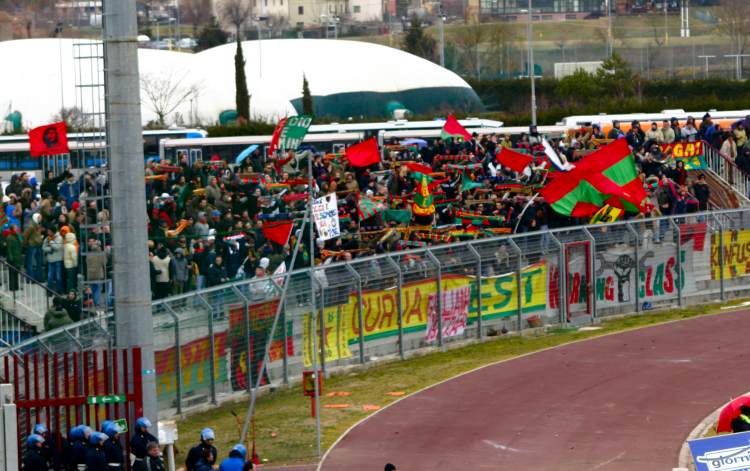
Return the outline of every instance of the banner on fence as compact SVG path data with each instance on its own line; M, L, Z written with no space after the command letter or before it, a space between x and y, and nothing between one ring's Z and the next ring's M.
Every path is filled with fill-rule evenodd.
M737 230L735 231L726 231L720 236L724 239L722 241L719 234L713 234L711 241L711 271L713 280L717 280L721 278L722 268L721 261L723 256L723 273L724 279L731 279L744 276L750 274L750 230ZM722 247L723 254L719 254Z
M490 277L483 277L481 284L482 308L482 319L492 319L516 315L518 311L518 302L519 296L516 273L511 273ZM523 313L542 311L546 309L547 301L547 266L545 262L540 262L521 269L521 300ZM476 293L476 284L472 281L471 285L472 295L469 311L469 322L477 316L475 297Z
M691 143L681 143L665 144L661 145L661 150L664 155L670 154L674 157L675 161L683 161L686 170L696 170L708 168L707 166L704 155L703 141L698 141Z
M243 304L230 306L229 311L229 320L228 343L231 349L230 367L231 371L231 379L233 390L242 390L247 388L248 370L248 362L251 366L253 382L257 381L257 375L260 371L265 351L278 307L279 300L272 300L266 302L250 305L248 311L249 319L245 319ZM284 326L280 321L277 325L277 329L273 334L269 351L269 361L274 362L283 359L285 347L288 357L294 356L293 335L293 323L290 319L286 321L286 342L284 338ZM261 384L265 384L267 380L267 371L265 376ZM248 321L250 329L249 335L246 328Z
M470 288L466 286L442 292L440 297L442 306L441 313L438 312L438 295L435 293L429 295L428 300L428 317L426 339L427 342L432 342L438 340L438 315L441 315L442 331L442 338L448 338L463 335L467 324L469 302L470 300Z
M183 395L192 394L203 389L208 393L210 386L210 341L208 337L204 337L189 342L181 346L180 350L181 356L181 390ZM155 360L157 384L157 400L167 400L176 394L176 347L166 349L155 352ZM217 383L225 381L227 377L226 363L223 359L227 338L226 333L217 333L214 337L214 375ZM184 328L183 332L189 330Z
M325 354L325 361L330 362L350 358L352 354L349 348L348 339L350 330L349 325L350 317L347 313L347 309L351 303L323 309L323 323L322 342ZM310 314L306 314L303 318L303 361L305 367L312 367L313 334L318 335L318 349L321 349L321 343L320 326L316 326L316 332L312 333L312 318Z

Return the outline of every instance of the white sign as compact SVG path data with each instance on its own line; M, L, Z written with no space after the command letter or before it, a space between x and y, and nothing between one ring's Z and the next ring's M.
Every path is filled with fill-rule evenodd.
M312 211L318 234L320 239L325 240L333 239L340 236L340 231L338 210L336 193L328 195L314 200Z

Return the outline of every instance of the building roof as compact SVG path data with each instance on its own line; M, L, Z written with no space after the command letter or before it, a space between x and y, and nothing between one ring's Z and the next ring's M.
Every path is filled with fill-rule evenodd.
M388 100L396 100L419 113L451 104L440 101L450 99L462 100L462 106L475 110L481 107L481 102L467 83L454 73L431 62L393 48L359 41L314 39L277 39L242 42L248 88L251 98L251 116L271 121L296 113L301 96L303 73L307 78L316 106L316 114L346 117L362 111L363 115L383 113ZM76 102L76 65L73 60L74 50L83 48L74 44L90 41L69 39L30 39L0 42L0 54L8 64L16 64L0 73L0 86L4 92L0 98L0 111L17 110L23 114L26 127L47 123L61 106L72 107ZM167 81L180 84L178 88L197 88L196 99L183 101L169 117L169 122L177 111L185 117L196 114L206 125L215 122L220 112L235 107L234 66L235 44L227 44L194 54L150 49L139 49L139 67L143 81ZM144 124L156 117L142 91L142 114Z

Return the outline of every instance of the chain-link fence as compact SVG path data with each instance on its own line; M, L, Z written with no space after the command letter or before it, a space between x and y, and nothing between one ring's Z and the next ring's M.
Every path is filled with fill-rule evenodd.
M281 385L296 381L316 363L326 373L379 360L404 358L416 352L434 350L529 328L584 325L607 316L683 306L726 299L750 292L750 210L741 209L520 234L382 255L316 267L311 278L309 269L241 282L158 301L153 306L158 405L161 416L172 416L197 406L247 394L256 384ZM112 347L112 323L103 317L53 331L1 352L6 356Z

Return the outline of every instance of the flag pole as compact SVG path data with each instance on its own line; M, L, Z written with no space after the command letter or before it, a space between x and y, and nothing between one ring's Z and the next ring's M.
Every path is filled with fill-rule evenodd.
M312 360L314 391L314 402L316 427L316 446L317 456L321 456L321 435L319 389L318 366L318 346L316 330L316 322L317 318L315 281L314 277L315 259L314 254L315 246L313 204L314 200L313 195L313 179L312 156L308 154L307 162L308 166L308 205L310 214L309 223L309 243L310 271L311 305L311 323L310 334L312 338Z
M518 220L514 229L513 234L517 233L517 231L523 216L528 208L539 194L539 191L532 196L532 197L525 206L518 218Z

